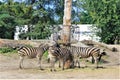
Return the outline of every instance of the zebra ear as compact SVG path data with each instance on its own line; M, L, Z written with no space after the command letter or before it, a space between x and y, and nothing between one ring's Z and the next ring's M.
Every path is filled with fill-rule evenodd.
M44 47L49 48L49 44L45 43L45 45L44 43L42 47Z
M23 48L25 46L18 46L17 45L16 50L19 50Z
M46 43L49 45L47 46L52 46L54 45L50 43Z
M42 43L38 46L41 47L45 44Z
M107 50L103 49L103 52Z
M43 46L48 46L48 44L43 44Z

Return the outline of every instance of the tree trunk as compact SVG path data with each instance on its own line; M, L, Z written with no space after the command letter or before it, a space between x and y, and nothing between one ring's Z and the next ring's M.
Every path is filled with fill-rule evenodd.
M65 0L64 5L64 11L63 24L63 29L62 40L64 44L69 45L70 43L70 33L71 29L70 31L71 23L71 10L72 4L72 0Z

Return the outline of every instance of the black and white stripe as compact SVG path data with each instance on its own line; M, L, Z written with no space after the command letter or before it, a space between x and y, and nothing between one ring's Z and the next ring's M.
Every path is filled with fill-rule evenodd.
M37 58L38 60L39 68L42 69L41 66L41 59L44 53L48 48L48 46L46 43L45 45L41 45L38 47L31 47L23 46L18 49L18 53L20 57L19 68L23 69L22 68L22 66L25 55L26 56L29 58Z
M69 49L74 56L74 61L76 66L78 63L78 67L80 67L80 63L79 59L81 58L85 58L92 57L93 60L94 58L96 65L96 67L98 67L98 63L100 60L103 54L104 55L105 55L103 51L102 53L99 48L93 47L79 47L71 46L66 48Z
M70 61L70 63L72 68L73 64L74 60L73 62L73 58L72 54L69 52L71 51L65 48L61 48L53 46L51 46L48 51L48 55L50 59L51 65L51 71L55 71L54 67L55 65L56 60L59 60L59 62L63 62L62 67L63 71L64 69L65 62ZM60 63L59 64L60 66Z

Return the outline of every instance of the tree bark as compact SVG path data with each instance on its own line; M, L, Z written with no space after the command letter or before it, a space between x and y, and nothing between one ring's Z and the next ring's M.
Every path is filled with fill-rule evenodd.
M71 23L71 10L72 4L72 0L63 0L65 1L64 4L64 11L63 24L63 30L62 39L63 43L67 45L70 44L70 33L71 29L70 31Z

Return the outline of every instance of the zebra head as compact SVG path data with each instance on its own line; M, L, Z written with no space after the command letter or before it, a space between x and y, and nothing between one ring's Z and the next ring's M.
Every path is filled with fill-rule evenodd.
M100 61L102 56L107 55L107 54L105 50L106 49L101 49L100 52L99 56L98 61Z
M24 45L20 44L22 45L16 45L12 47L14 50L18 50L22 49Z
M44 44L42 47L44 50L45 51L49 49L49 45L48 44Z
M106 51L104 50L106 49L102 49L101 48L100 55L104 56L102 55L107 55Z
M54 46L50 46L48 50L49 52L54 53L55 51L55 47Z

